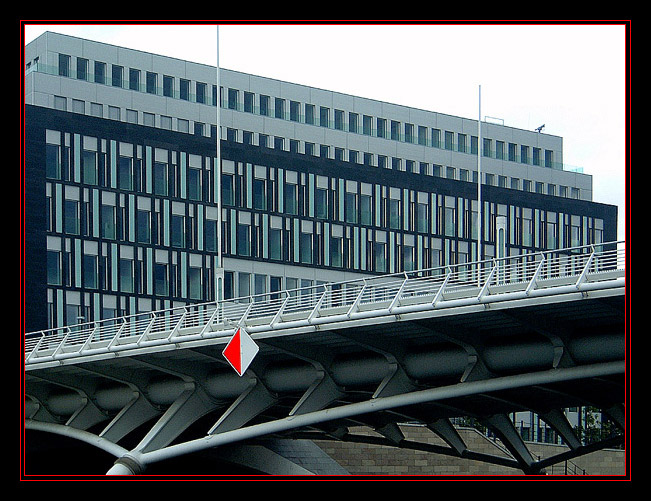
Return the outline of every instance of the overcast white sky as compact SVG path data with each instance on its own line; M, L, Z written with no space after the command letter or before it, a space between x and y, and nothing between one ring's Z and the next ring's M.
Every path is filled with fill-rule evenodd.
M569 167L581 167L585 173L593 176L593 201L619 206L618 239L624 239L626 126L625 119L625 59L625 27L621 25L339 25L250 25L220 25L219 63L221 67L350 94L443 113L476 119L478 115L478 89L481 84L481 116L499 118L508 126L532 130L544 124L543 132L563 137L564 163ZM215 25L28 25L24 25L26 43L47 30L212 65L216 64L217 45Z

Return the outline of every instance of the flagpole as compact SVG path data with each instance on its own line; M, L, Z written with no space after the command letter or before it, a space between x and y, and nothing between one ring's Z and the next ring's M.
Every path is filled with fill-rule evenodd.
M221 185L222 179L221 152L221 126L220 122L221 114L220 110L221 106L220 74L219 53L219 24L216 28L216 99L216 184L216 202L218 215L217 220L217 263L216 278L217 282L216 291L216 300L219 301L223 299L223 282L224 274L222 258L222 189Z
M477 247L477 256L479 261L483 260L482 243L482 208L481 187L482 183L481 168L481 150L482 146L481 129L481 85L479 85L479 95L478 108L479 112L478 121L478 158L477 162L478 174L478 185L477 189L478 195L478 224Z

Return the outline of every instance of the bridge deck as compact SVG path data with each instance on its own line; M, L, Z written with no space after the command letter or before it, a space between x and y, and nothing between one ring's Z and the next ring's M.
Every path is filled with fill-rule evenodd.
M560 434L576 456L589 450L568 426L558 409L581 405L595 405L623 427L625 338L624 333L625 268L623 246L611 245L528 255L432 270L426 270L192 306L29 334L25 337L26 428L73 434L83 440L87 433L118 457L129 457L141 466L193 451L262 436L292 437L300 434L345 440L348 427L364 423L384 435L391 444L404 446L394 424L402 422L425 423L451 445L447 453L502 464L534 473L546 464L533 459L503 417L518 410L536 411ZM472 456L448 425L453 418L464 416L482 420L501 437L514 457L510 460ZM249 370L239 378L220 353L237 328L244 328L261 348ZM144 424L146 431L131 447L119 445ZM199 437L178 443L178 435Z

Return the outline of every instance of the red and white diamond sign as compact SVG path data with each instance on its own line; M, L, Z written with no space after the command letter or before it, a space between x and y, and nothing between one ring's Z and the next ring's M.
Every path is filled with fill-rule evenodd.
M245 372L260 349L247 332L239 327L223 351L223 355L240 377Z

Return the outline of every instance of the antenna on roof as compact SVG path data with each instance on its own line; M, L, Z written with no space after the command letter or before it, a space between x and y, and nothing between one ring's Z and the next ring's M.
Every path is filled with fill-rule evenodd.
M545 126L545 124L544 124L540 126L535 129L539 134Z

